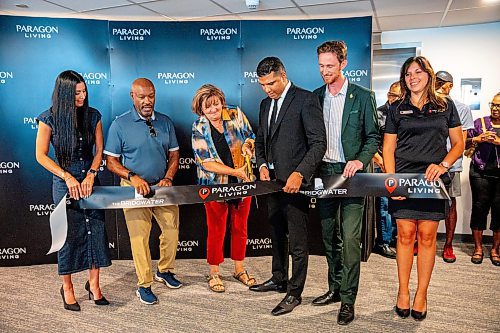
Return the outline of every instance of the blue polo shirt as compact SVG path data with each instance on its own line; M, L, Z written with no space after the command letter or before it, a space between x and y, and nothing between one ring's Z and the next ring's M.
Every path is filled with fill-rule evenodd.
M166 173L168 160L168 152L178 150L179 146L177 140L173 123L169 117L154 110L151 120L156 136L151 135L151 131L144 120L133 107L132 109L116 118L110 126L104 152L105 154L116 157L121 157L122 164L128 169L134 172L146 181L152 184L156 183L164 177Z

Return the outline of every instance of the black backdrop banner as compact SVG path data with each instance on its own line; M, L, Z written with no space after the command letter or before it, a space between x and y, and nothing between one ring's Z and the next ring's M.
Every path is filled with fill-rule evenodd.
M52 175L37 163L34 155L37 126L35 118L49 107L55 79L62 70L72 69L82 74L87 84L90 105L101 111L105 139L111 120L133 106L129 94L131 82L138 77L148 77L156 86L156 110L168 115L174 122L181 152L179 171L174 181L175 185L195 185L195 165L190 143L191 125L196 117L191 111L191 100L197 88L206 83L214 84L223 90L228 104L240 106L257 132L259 101L265 96L257 81L256 66L264 56L279 56L284 62L288 76L294 84L312 90L323 84L318 70L316 47L328 39L343 39L349 47L348 66L343 72L350 81L369 88L371 80L371 17L324 20L181 22L117 22L93 20L38 18L0 15L0 115L3 121L0 125L0 212L0 266L13 266L56 262L56 255L44 255L51 242L49 216L55 207L51 194ZM205 212L202 204L180 206L180 230L177 258L205 258L206 234ZM271 243L267 223L266 195L253 200L248 227L247 256L271 255ZM106 223L110 251L113 259L131 259L130 244L121 210L106 210ZM315 207L315 199L311 198L309 238L311 254L322 254L320 225ZM118 185L118 179L108 172L104 161L100 168L99 177L103 185ZM151 237L152 256L157 259L159 229L154 222Z

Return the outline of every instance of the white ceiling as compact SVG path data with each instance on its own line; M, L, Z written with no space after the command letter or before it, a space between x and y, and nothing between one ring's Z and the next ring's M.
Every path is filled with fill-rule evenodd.
M408 29L437 27L483 23L500 21L500 0L329 0L260 0L260 6L255 10L250 10L246 7L245 0L81 0L0 0L0 15L36 16L134 21L205 21L226 20L307 19L373 16L373 32L378 32ZM18 8L18 4L25 4L30 8Z

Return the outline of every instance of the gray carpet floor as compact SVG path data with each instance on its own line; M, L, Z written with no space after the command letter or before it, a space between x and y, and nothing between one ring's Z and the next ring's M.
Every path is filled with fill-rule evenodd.
M77 313L64 310L59 292L61 282L57 275L56 265L47 265L7 268L0 268L0 332L253 332L500 332L500 267L493 266L486 255L483 264L475 265L470 262L471 245L461 244L454 247L458 260L453 265L442 262L439 249L428 295L428 318L421 322L397 317L392 310L397 292L396 261L374 254L362 265L360 288L356 305L356 320L346 327L336 325L339 303L321 307L311 306L311 300L326 291L326 263L324 257L311 255L307 281L303 295L303 303L291 313L280 317L274 317L269 313L285 294L272 293L254 293L232 278L232 266L229 259L221 266L227 292L218 295L208 289L205 277L207 270L205 260L178 260L176 269L179 279L185 284L181 289L171 290L159 283L154 283L153 289L160 301L157 305L149 306L141 304L135 295L136 277L132 261L114 261L112 266L102 270L101 283L103 292L112 305L100 308L87 300L84 288L87 273L74 274L76 296L83 310ZM260 282L270 277L270 257L247 258L246 267ZM416 263L412 273L411 287L413 293L416 286Z

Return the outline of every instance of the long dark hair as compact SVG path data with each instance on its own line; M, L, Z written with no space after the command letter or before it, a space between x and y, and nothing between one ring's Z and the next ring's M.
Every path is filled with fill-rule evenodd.
M54 140L56 157L60 164L63 168L68 166L73 158L77 143L78 133L83 137L83 147L92 147L95 141L94 134L91 130L90 116L88 105L88 91L82 107L77 108L75 103L76 89L76 84L84 82L86 91L87 87L83 78L80 74L72 70L68 70L59 74L56 79L52 97L52 104L51 111L54 121L54 131L57 135L57 139Z
M421 68L421 69L429 75L429 78L423 98L427 97L430 102L434 105L442 109L447 108L447 103L446 99L440 96L436 93L435 86L436 79L434 71L429 61L423 56L417 56L415 57L411 57L406 60L401 69L400 76L401 98L401 102L402 101L409 97L411 93L406 83L405 78L406 73L408 69L413 62L417 63Z

